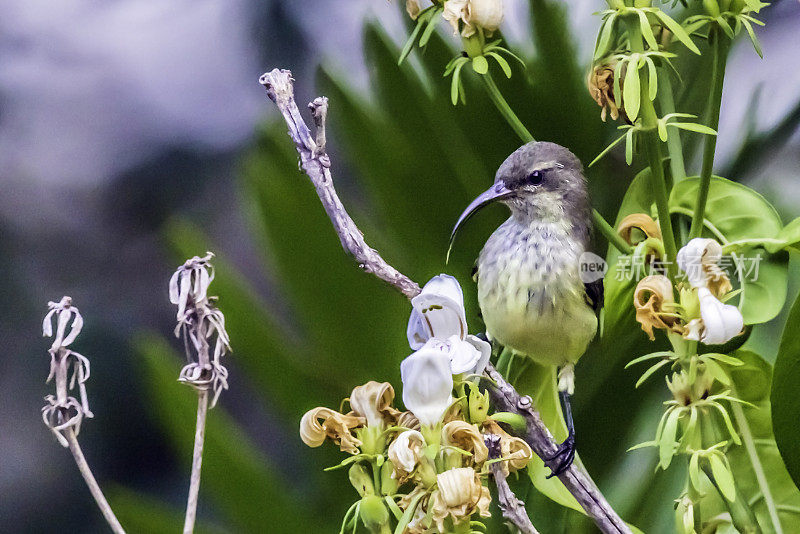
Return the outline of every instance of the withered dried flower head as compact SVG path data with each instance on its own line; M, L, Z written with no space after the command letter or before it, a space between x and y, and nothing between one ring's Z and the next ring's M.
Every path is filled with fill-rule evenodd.
M432 494L431 505L434 519L440 532L445 532L444 522L447 517L451 517L454 524L461 524L466 521L477 511L483 517L490 517L489 507L491 500L490 490L482 485L479 475L474 469L468 467L451 469L437 475L437 483L438 489Z
M610 114L612 120L617 120L620 115L621 103L616 103L614 95L614 63L609 64L596 65L590 72L588 76L587 83L590 94L597 104L602 108L601 115L601 120L606 121L607 114Z
M363 417L349 414L345 415L325 407L318 407L308 411L302 418L300 425L300 435L303 442L310 447L320 447L326 439L330 439L340 446L341 450L356 455L361 442L350 430L364 425L366 421Z
M677 318L670 315L674 312L674 297L672 284L666 276L660 275L652 275L644 278L638 283L634 293L634 305L636 312L636 319L640 324L651 340L655 339L653 329L663 329L677 331L678 327Z
M627 216L618 224L618 233L629 245L633 245L642 240L636 239L632 231L637 230L643 234L647 238L651 238L662 239L661 231L657 222L652 219L649 215L642 213L635 213Z

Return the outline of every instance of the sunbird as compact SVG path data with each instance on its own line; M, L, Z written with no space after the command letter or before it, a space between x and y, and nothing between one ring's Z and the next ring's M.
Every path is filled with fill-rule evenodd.
M460 216L451 234L450 248L460 227L480 209L494 202L501 202L511 210L511 216L494 231L479 254L473 273L477 285L479 305L489 340L510 350L516 356L529 358L538 364L558 367L558 391L568 435L555 454L546 460L551 469L551 476L557 476L571 465L575 456L575 434L569 401L574 389L574 365L585 352L598 327L597 310L602 307L603 291L602 278L585 283L581 277L580 261L590 241L592 220L586 181L580 160L566 148L550 142L529 142L513 152L499 167L492 187L477 197Z

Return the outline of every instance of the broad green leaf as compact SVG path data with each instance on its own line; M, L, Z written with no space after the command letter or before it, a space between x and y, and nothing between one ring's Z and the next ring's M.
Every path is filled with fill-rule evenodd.
M563 420L556 384L555 367L533 363L529 363L515 385L520 393L530 396L545 424L552 433L557 442L563 441L567 435L567 430ZM534 455L527 468L528 474L535 488L547 497L561 505L584 513L582 508L557 477L547 478L551 471L538 456Z
M792 389L790 397L770 400L770 385L772 381L772 368L761 357L751 351L739 350L735 354L745 365L729 368L733 383L732 395L756 407L730 402L729 407L742 441L741 445L730 447L726 454L738 489L750 504L764 533L790 533L800 531L800 493L790 477L774 438L779 436L781 426L777 421L786 402L791 403L797 396L797 389ZM791 446L796 447L797 418L788 421L794 441ZM771 406L778 416L771 424ZM777 374L773 388L773 396L779 385ZM774 437L772 431L773 424L776 432Z
M775 241L765 241L764 246L768 252L775 252L783 248L788 248L792 250L800 252L800 218L796 218L787 224L778 234Z
M774 369L772 389L770 398L772 406L772 422L778 447L788 470L796 484L800 485L800 423L800 345L800 297L798 297L792 307L784 329Z

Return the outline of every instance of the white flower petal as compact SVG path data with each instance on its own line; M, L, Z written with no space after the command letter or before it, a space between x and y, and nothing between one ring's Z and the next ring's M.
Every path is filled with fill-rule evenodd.
M427 342L430 337L428 330L425 325L425 321L422 314L413 308L407 328L407 336L410 347L414 350L419 350Z
M440 274L429 281L423 288L421 293L412 299L411 303L414 309L421 317L417 317L412 313L407 332L409 333L409 343L413 346L418 341L416 337L412 338L411 333L416 334L421 330L416 324L421 321L422 329L427 335L426 341L432 337L446 339L453 335L457 335L461 339L465 339L467 332L466 317L463 300L463 295L460 285L454 277L444 274Z
M712 239L702 238L694 238L678 252L676 260L679 266L686 274L689 281L693 288L707 287L707 276L703 268L703 264L712 264L716 265L720 260L722 255L722 247L718 242Z
M700 341L706 344L720 344L725 343L740 333L743 327L743 318L739 309L732 305L724 304L711 294L709 289L703 287L698 290L701 316L704 324L704 330Z
M491 357L491 344L473 335L468 335L465 341L473 345L477 349L480 354L480 357L471 371L471 374L482 374Z
M405 405L417 418L423 425L434 425L439 422L452 401L453 382L447 346L435 340L431 340L421 349L407 357L401 364L401 374L403 385L403 401Z
M399 434L389 447L388 452L388 456L394 466L406 473L412 473L416 468L421 456L421 452L426 445L425 439L421 433L415 430L408 430Z

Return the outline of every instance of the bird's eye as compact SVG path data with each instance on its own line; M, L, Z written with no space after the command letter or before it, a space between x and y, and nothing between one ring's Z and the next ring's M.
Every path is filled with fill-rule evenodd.
M529 184L534 185L538 185L542 183L543 177L543 171L536 170L530 173L527 180Z

